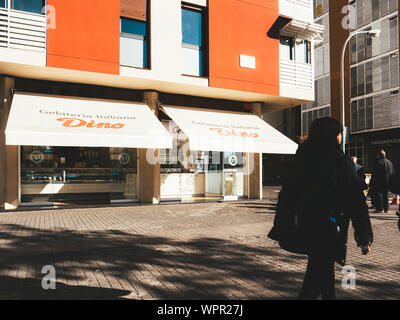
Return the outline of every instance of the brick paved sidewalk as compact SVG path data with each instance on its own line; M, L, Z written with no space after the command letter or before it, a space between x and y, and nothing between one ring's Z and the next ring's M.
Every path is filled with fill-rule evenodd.
M223 202L196 204L173 204L154 206L143 206L72 209L0 213L0 299L187 299L296 299L305 272L306 262L304 257L286 253L274 242L266 238L274 217L274 201L261 201ZM345 291L341 286L342 275L340 267L336 266L337 290L338 299L400 299L400 264L399 253L400 233L397 229L395 211L388 214L371 214L375 235L373 250L369 257L362 256L351 237L347 262L357 269L357 286L355 290ZM45 290L41 289L42 269L46 265L53 265L56 269L56 290Z

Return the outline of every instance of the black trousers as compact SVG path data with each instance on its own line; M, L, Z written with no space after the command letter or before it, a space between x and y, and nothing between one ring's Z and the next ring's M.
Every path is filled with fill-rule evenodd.
M332 300L336 298L335 289L334 258L329 257L325 254L319 254L315 253L309 255L307 269L302 287L298 298L301 300L313 300L318 299L321 294L323 300Z
M387 210L388 210L389 206L388 192L376 192L376 208L378 211Z

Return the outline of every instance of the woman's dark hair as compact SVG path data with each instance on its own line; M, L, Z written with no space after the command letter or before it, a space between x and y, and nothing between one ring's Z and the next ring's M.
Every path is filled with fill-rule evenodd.
M308 137L307 144L318 147L331 149L339 148L339 144L337 142L337 137L339 133L343 133L343 126L336 119L329 117L325 117L323 118L319 118L313 121L310 128Z

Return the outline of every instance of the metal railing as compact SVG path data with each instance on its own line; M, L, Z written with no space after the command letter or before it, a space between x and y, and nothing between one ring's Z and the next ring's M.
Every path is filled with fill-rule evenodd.
M28 50L42 52L46 52L46 16L42 15L5 8L0 8L0 47Z
M280 1L284 1L292 3L296 5L297 5L308 8L312 8L313 4L312 5L312 0L282 0Z
M313 89L313 74L312 65L307 63L298 62L298 61L287 60L281 59L280 62L280 84L287 85L291 85L296 87L300 89Z

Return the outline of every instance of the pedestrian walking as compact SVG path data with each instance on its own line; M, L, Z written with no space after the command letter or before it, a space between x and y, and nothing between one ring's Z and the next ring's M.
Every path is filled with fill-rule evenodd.
M356 172L359 179L361 188L363 191L368 189L368 186L366 182L366 172L364 168L364 167L359 164L358 165L358 161L357 157L353 156L351 159L355 165Z
M377 161L372 171L371 184L370 183L371 192L371 196L374 197L374 202L377 213L382 212L389 212L389 206L388 193L390 189L389 184L389 179L395 174L394 167L391 161L386 158L386 153L383 149L378 152L377 157Z
M302 287L298 299L317 299L321 294L323 299L335 299L335 286L334 265L335 261L345 266L347 245L348 227L351 220L355 233L355 239L363 254L368 254L373 240L373 235L365 196L361 190L359 181L353 162L342 152L340 146L344 127L336 120L329 117L317 119L312 123L307 141L300 145L290 169L288 177L279 194L274 226L268 236L273 239L279 241L280 246L290 252L308 254L308 264Z

